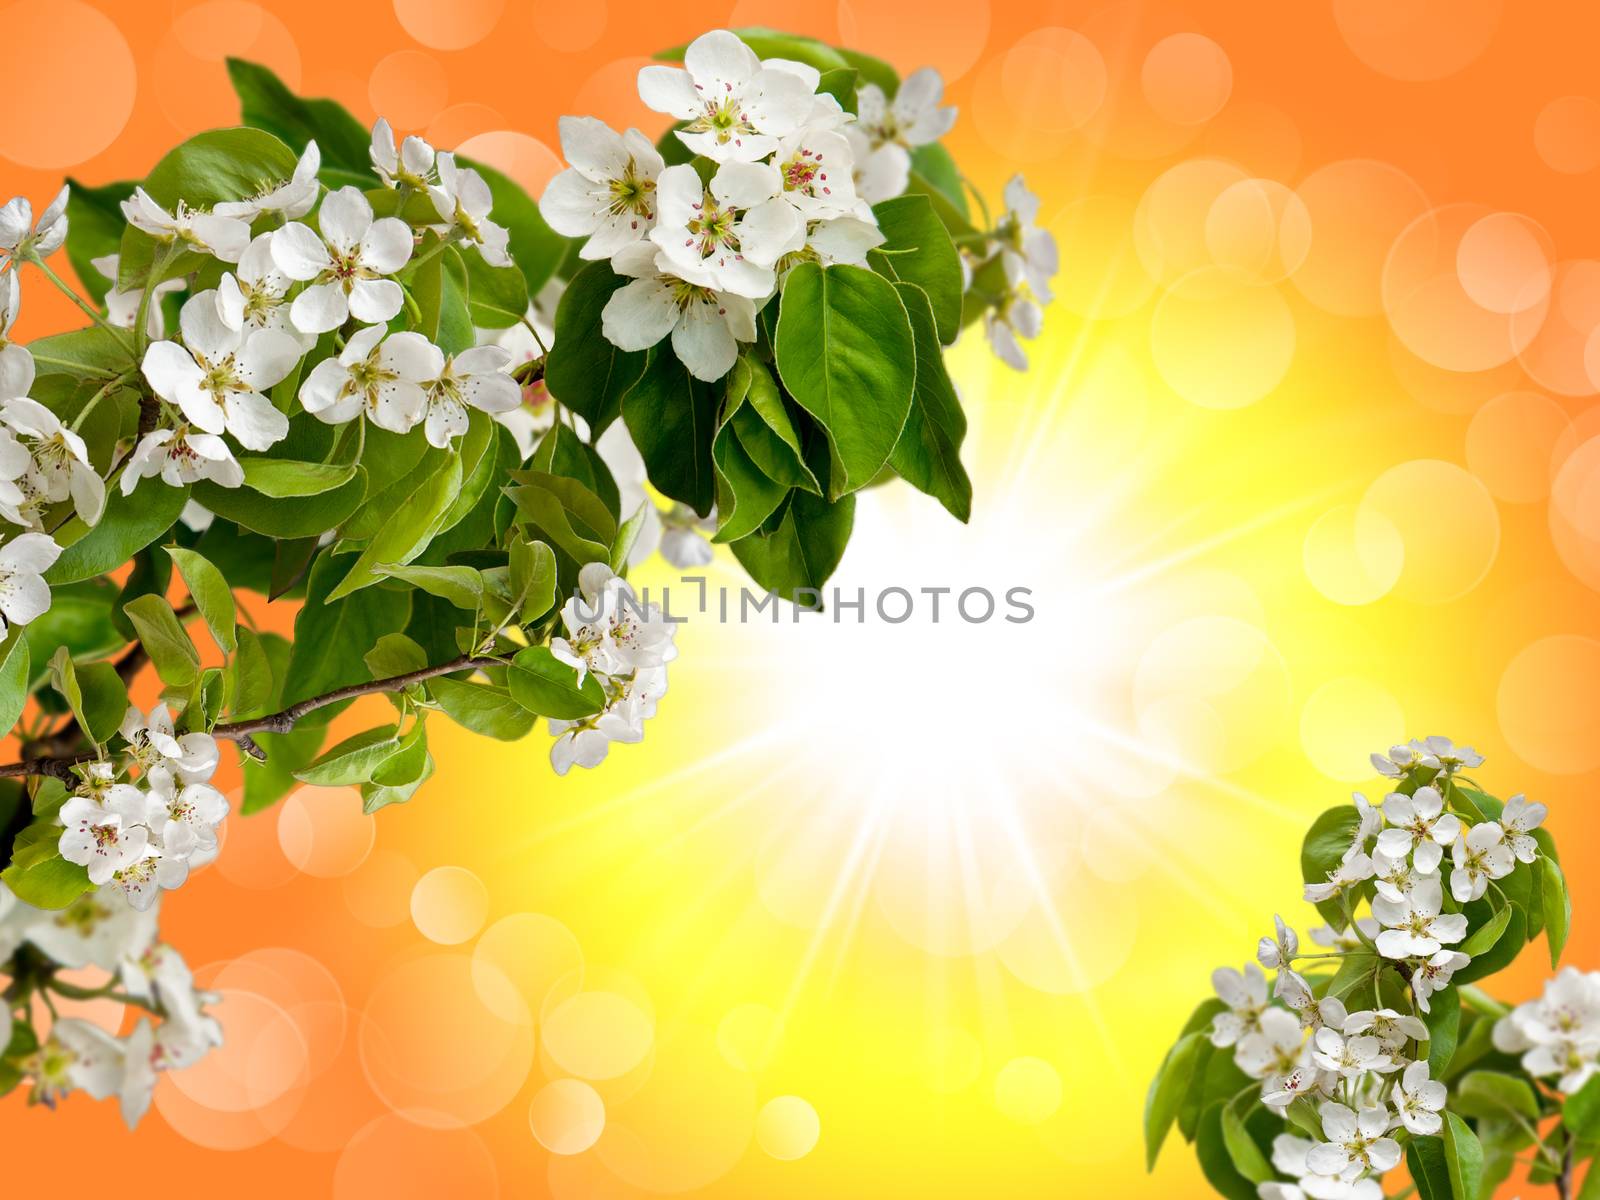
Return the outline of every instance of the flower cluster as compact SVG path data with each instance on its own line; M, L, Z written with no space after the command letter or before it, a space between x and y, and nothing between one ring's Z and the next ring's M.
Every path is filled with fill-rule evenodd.
M30 1102L52 1105L74 1090L98 1099L117 1098L126 1124L132 1129L148 1109L159 1072L191 1066L222 1042L222 1029L206 1010L218 997L196 989L190 969L176 950L159 940L155 908L135 909L95 893L86 894L62 911L45 911L26 905L0 884L0 970L48 997L50 990L76 998L107 994L117 983L130 1002L148 1010L130 1033L120 1038L86 1019L58 1018L36 1035L28 1008L16 1019L10 1006L0 1011L0 1052L16 1055L9 1063L30 1087ZM96 989L56 980L60 970L105 972L108 980Z
M553 179L541 200L541 213L554 230L584 240L581 258L609 260L614 271L630 280L606 302L602 330L621 350L642 351L669 338L675 354L696 378L714 382L729 373L742 344L756 341L756 314L778 290L786 273L801 262L860 265L885 239L871 205L904 194L911 180L912 150L938 141L955 123L956 109L942 105L943 83L937 71L925 67L904 80L892 101L873 83L859 88L854 115L820 87L821 75L813 66L783 58L761 58L736 34L720 29L697 37L684 51L684 68L652 65L639 70L638 91L647 107L675 118L677 141L706 165L705 178L694 162L669 164L639 129L619 133L594 117L564 117L559 130L567 168ZM1027 366L1015 336L1037 337L1058 257L1053 237L1035 226L1039 202L1017 177L1006 189L1008 212L991 237L962 250L967 274L991 259L1003 262L1008 287L993 299L985 324L998 355L1020 370Z
M1555 908L1537 901L1543 914L1558 913L1565 887L1541 830L1546 808L1516 795L1502 805L1470 784L1462 772L1484 762L1477 752L1436 736L1373 756L1374 764L1395 786L1377 806L1357 792L1353 805L1323 813L1305 842L1306 901L1318 905L1330 923L1310 930L1307 945L1280 916L1259 943L1255 962L1213 973L1214 1000L1191 1022L1251 1085L1223 1081L1216 1101L1209 1080L1186 1085L1241 1118L1226 1158L1263 1200L1382 1200L1382 1177L1399 1167L1411 1142L1428 1138L1443 1146L1478 1136L1452 1108L1452 1056L1478 1014L1466 1012L1459 991L1440 998L1470 965L1475 974L1508 962L1533 928L1520 920L1514 941L1507 932L1513 916L1527 911L1533 888L1551 889ZM1523 1068L1534 1077L1558 1076L1568 1091L1589 1079L1600 1056L1600 978L1567 970L1547 987L1543 998L1517 1008L1494 1027L1494 1044L1504 1053L1525 1053ZM1256 1104L1283 1122L1283 1132L1242 1122ZM1552 952L1558 955L1567 934L1563 918L1550 932ZM1474 992L1472 1003L1487 1012L1505 1011ZM1461 1100L1469 1117L1480 1110Z
M1545 984L1541 997L1521 1004L1495 1024L1493 1034L1494 1046L1503 1053L1520 1055L1522 1068L1535 1078L1552 1079L1563 1093L1571 1094L1583 1088L1600 1070L1600 972L1583 973L1569 966Z
M642 740L644 721L655 714L657 703L667 689L666 664L676 658L675 626L655 603L641 602L629 584L603 563L590 563L579 572L579 593L569 599L560 612L566 635L551 640L552 655L577 670L580 687L585 678L594 677L605 694L605 706L598 714L578 720L550 720L550 731L557 736L550 758L558 774L565 775L573 765L594 768L604 760L612 742L633 743Z
M212 861L218 850L217 828L229 813L226 798L208 782L220 761L217 743L209 734L198 732L176 734L169 710L158 704L147 716L130 707L119 731L126 747L121 764L103 758L78 767L82 781L60 809L61 834L59 848L63 859L86 867L90 883L122 896L135 910L149 910L161 890L176 888L187 879L190 869Z

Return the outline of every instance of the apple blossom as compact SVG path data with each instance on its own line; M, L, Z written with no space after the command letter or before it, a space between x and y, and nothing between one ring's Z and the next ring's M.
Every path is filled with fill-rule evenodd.
M1541 825L1548 814L1548 808L1541 803L1527 801L1523 794L1515 794L1507 800L1498 819L1508 844L1518 861L1531 864L1537 860L1540 852L1539 843L1531 834L1533 830Z
M280 271L291 279L311 283L294 299L289 314L296 329L314 335L337 328L351 317L370 325L386 323L399 312L404 300L401 286L390 277L407 264L413 251L412 231L405 222L391 216L375 220L370 202L356 187L346 185L324 197L318 215L320 235L301 222L290 222L274 233L271 244L272 257Z
M587 238L579 253L586 260L609 258L621 248L646 236L656 221L656 182L665 165L660 155L646 136L631 128L619 135L597 118L564 116L559 123L562 154L569 166L550 181L540 199L540 211L550 227L565 236Z
M1325 1026L1312 1039L1312 1058L1314 1063L1325 1070L1334 1072L1347 1079L1352 1079L1368 1073L1382 1074L1395 1070L1395 1064L1378 1037L1370 1035L1346 1036L1333 1028Z
M104 1099L116 1093L122 1075L122 1055L120 1045L111 1035L94 1024L79 1018L64 1018L54 1022L46 1039L22 1064L23 1072L34 1080L32 1099L51 1108L70 1091L82 1090L95 1099Z
M32 258L42 259L50 256L64 244L69 228L66 210L70 189L64 185L34 224L31 203L24 197L15 197L0 208L0 266L12 268L17 261Z
M426 416L428 400L423 384L439 375L442 353L419 333L407 331L390 335L383 325L366 327L352 335L338 355L318 363L301 385L299 396L303 408L326 423L341 424L363 415L378 427L404 434Z
M369 154L375 172L386 186L391 188L402 187L421 192L430 186L435 162L435 152L432 146L421 138L413 135L404 138L397 152L392 126L381 116L373 126Z
M118 796L104 806L81 795L68 799L58 817L65 828L58 843L62 858L86 867L90 882L98 886L107 883L115 873L127 867L144 855L150 832L142 823L145 814L142 799L136 795L132 801Z
M91 259L91 266L112 283L102 298L107 320L114 326L131 329L137 320L144 293L144 288L121 289L117 286L120 264L120 254L108 254ZM182 290L185 285L183 279L168 279L157 284L151 289L152 299L146 311L146 334L152 338L161 338L165 331L165 317L159 300L163 295Z
M1210 1033L1210 1040L1215 1047L1234 1046L1243 1036L1261 1031L1262 1014L1268 1009L1268 989L1264 974L1255 963L1246 963L1241 972L1221 967L1212 974L1212 982L1217 995L1227 1007L1228 1011L1215 1015Z
M0 398L26 395L31 388L35 375L35 366L31 353L26 346L10 339L11 331L20 310L20 273L14 269L0 275Z
M1387 1008L1366 1010L1348 1014L1341 1031L1348 1036L1370 1033L1379 1039L1387 1051L1396 1051L1402 1048L1407 1040L1424 1041L1429 1039L1430 1033L1426 1025L1416 1017Z
M23 626L36 619L49 609L51 600L49 588L41 576L55 563L62 550L50 535L29 531L0 544L0 612L4 619L0 621L0 637L4 636L8 626L15 627Z
M685 50L683 69L652 65L639 69L638 90L646 106L686 123L675 134L691 151L719 162L760 160L776 149L778 139L798 129L814 109L814 90L800 73L766 66L742 40L727 30L715 30L697 37Z
M670 262L653 242L642 242L623 248L612 260L612 268L619 274L630 276L632 280L611 295L602 313L602 330L608 341L624 350L646 350L670 335L674 352L693 377L712 383L727 374L738 355L738 343L756 341L755 306L749 298L720 290L713 275L703 267L685 267Z
M177 406L192 425L208 433L219 434L226 430L246 449L265 450L288 435L289 419L262 393L288 376L304 352L298 342L287 334L269 329L247 330L230 326L219 309L216 290L208 290L189 297L179 314L184 346L171 341L154 342L146 349L141 371L156 394Z
M1482 898L1490 881L1508 876L1516 866L1516 856L1506 843L1504 830L1498 823L1490 821L1477 824L1464 833L1458 833L1452 851L1451 892L1458 903L1467 903Z
M1411 797L1400 793L1388 793L1381 811L1389 827L1378 834L1377 849L1397 859L1411 853L1417 869L1426 874L1437 870L1443 857L1444 847L1452 844L1460 830L1460 818L1443 811L1443 798L1433 786L1422 786Z
M1319 1112L1326 1141L1315 1145L1307 1154L1307 1166L1313 1173L1339 1176L1352 1183L1364 1170L1382 1174L1398 1165L1401 1156L1400 1145L1386 1135L1390 1125L1390 1114L1384 1105L1365 1107L1358 1113L1345 1105L1330 1101L1321 1105Z
M221 437L182 425L176 428L158 429L144 436L126 462L119 487L123 495L130 495L142 478L157 476L171 486L184 486L205 478L224 487L239 487L244 481L243 470Z
M494 199L489 187L476 169L457 165L454 154L446 152L437 156L439 184L430 188L429 193L441 218L448 223L446 236L455 236L476 247L486 263L496 267L509 267L513 265L508 252L509 230L489 219Z
M1412 975L1413 990L1419 1009L1426 1014L1431 1011L1430 996L1448 986L1454 973L1466 966L1471 961L1468 955L1456 950L1441 949L1425 962L1415 968Z
M1013 289L1026 289L1026 293L1041 303L1047 303L1054 297L1049 283L1059 269L1059 253L1053 235L1036 226L1041 201L1026 185L1022 176L1016 175L1006 185L1003 193L1007 212L1000 222L996 232L1006 279Z
M1427 1061L1417 1061L1407 1066L1396 1085L1393 1101L1399 1120L1410 1133L1417 1136L1426 1136L1438 1133L1444 1124L1440 1114L1448 1099L1447 1089L1443 1083L1430 1078L1430 1068Z
M191 208L181 200L171 212L155 201L142 187L136 187L133 196L121 203L123 214L134 227L163 243L213 256L224 262L237 262L250 241L249 224L243 220Z
M1253 1078L1262 1079L1285 1076L1301 1065L1304 1040L1301 1025L1294 1015L1282 1008L1267 1008L1261 1015L1259 1030L1242 1036L1235 1049L1235 1062L1242 1071Z
M1382 956L1393 959L1430 958L1445 945L1459 942L1466 936L1468 925L1467 917L1460 913L1442 914L1442 887L1437 879L1422 880L1399 902L1378 895L1372 902L1373 913L1385 928L1376 938L1376 946Z
M425 435L430 444L446 449L454 438L466 432L468 425L468 406L490 414L509 412L521 404L521 389L506 371L512 358L508 352L496 346L478 346L452 356L439 355L440 365L436 374L421 384L426 395Z
M673 272L709 271L711 285L718 290L753 299L765 299L776 286L775 266L779 258L805 244L805 222L795 207L782 199L783 181L777 170L767 163L733 162L723 164L706 186L692 166L683 163L663 170L658 182L659 219L648 236L664 253Z
M278 268L271 250L274 234L269 231L254 238L242 255L235 271L223 274L216 290L216 304L222 320L231 328L246 334L262 331L271 331L294 338L304 354L314 343L316 338L297 329L290 318L291 307L287 295L294 282Z
M57 503L70 497L79 516L89 525L97 524L104 509L105 497L104 482L90 461L86 444L78 433L66 427L55 413L30 398L20 396L5 400L0 406L0 420L27 452L31 461L25 475L26 491L42 503Z

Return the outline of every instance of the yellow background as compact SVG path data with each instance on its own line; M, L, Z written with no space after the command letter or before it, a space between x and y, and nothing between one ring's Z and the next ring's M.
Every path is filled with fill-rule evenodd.
M1012 170L1024 170L1063 249L1057 296L1026 376L995 366L973 331L953 363L973 422L974 522L961 529L922 496L866 496L841 587L1032 587L1033 623L726 625L702 615L681 630L671 689L643 744L562 781L548 771L544 733L509 747L433 724L438 773L412 804L363 819L352 793L305 791L269 814L230 821L223 858L164 904L165 934L222 994L229 1046L187 1076L164 1079L143 1129L125 1134L113 1108L76 1097L55 1115L8 1099L1 1133L14 1186L155 1187L170 1195L484 1195L624 1198L665 1191L722 1197L1202 1195L1197 1170L1177 1145L1147 1179L1138 1142L1144 1083L1218 964L1245 962L1276 910L1304 928L1295 848L1310 818L1373 780L1366 753L1411 736L1443 732L1486 751L1485 784L1549 802L1578 909L1569 960L1593 967L1600 942L1590 786L1600 759L1600 423L1600 274L1595 233L1600 139L1588 20L1573 6L1403 0L1167 5L915 0L686 5L489 0L308 3L22 0L0 11L9 53L0 147L8 187L44 205L64 173L94 184L139 175L180 136L235 119L222 56L264 60L294 86L499 165L537 191L557 168L555 118L579 112L659 130L631 89L645 55L716 25L779 24L944 74L961 116L948 144L991 202ZM582 1124L569 1075L596 1078L606 1125L591 1150L553 1156L532 1133ZM72 312L35 283L25 297L23 335L67 326ZM1538 985L1541 945L1496 987L1517 999ZM808 1154L804 1110L778 1097L803 1098L821 1127ZM737 587L739 574L720 558L712 581Z

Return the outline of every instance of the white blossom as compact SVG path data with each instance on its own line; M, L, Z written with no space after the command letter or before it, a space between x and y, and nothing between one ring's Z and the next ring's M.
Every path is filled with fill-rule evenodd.
M439 355L440 365L436 374L422 384L426 397L425 434L430 444L446 449L453 439L466 432L468 425L468 406L490 414L509 412L520 406L522 397L520 385L506 372L512 359L508 352L496 346L478 346L452 356Z
M1307 1166L1313 1173L1341 1177L1350 1183L1366 1171L1382 1174L1398 1165L1401 1155L1399 1144L1386 1135L1390 1125L1390 1114L1385 1106L1365 1107L1358 1113L1345 1105L1330 1101L1322 1104L1319 1111L1326 1142L1317 1144L1308 1152Z
M1269 1008L1261 1014L1260 1028L1242 1037L1235 1048L1235 1062L1244 1073L1256 1079L1279 1078L1287 1075L1301 1065L1304 1040L1300 1022L1294 1015L1281 1008Z
M1407 1066L1396 1086L1393 1102L1399 1119L1406 1129L1416 1136L1426 1136L1439 1133L1443 1123L1440 1114L1447 1101L1447 1090L1444 1084L1431 1078L1428 1061L1414 1062Z
M158 203L141 187L136 187L132 197L123 201L120 207L130 224L161 242L213 256L224 262L237 262L250 241L249 224L239 219L191 208L181 200L171 213Z
M452 153L440 153L436 159L440 183L430 188L429 193L441 218L448 223L448 235L456 236L476 247L486 263L497 268L514 266L508 252L509 230L489 219L494 199L489 186L475 169L458 166Z
M38 1049L23 1062L23 1071L34 1079L32 1099L52 1107L72 1090L82 1090L95 1099L106 1099L117 1092L122 1077L122 1052L117 1040L100 1027L79 1018L64 1018L54 1022L48 1035Z
M1327 882L1304 885L1303 895L1308 902L1319 903L1332 899L1354 885L1372 877L1375 868L1372 859L1366 853L1354 852L1347 855L1336 868L1328 873Z
M587 238L579 253L586 260L608 258L627 245L646 236L656 221L656 185L665 163L648 138L632 127L620 135L603 122L593 117L562 116L559 123L563 158L570 165L551 180L540 199L540 212L553 230L567 237Z
M124 495L130 495L141 479L159 475L169 486L185 486L206 478L224 487L239 487L244 481L243 470L222 438L214 434L192 430L187 424L174 428L157 429L143 437L127 460L121 477L120 488Z
M737 161L754 162L767 156L776 148L778 139L797 130L813 112L814 90L803 76L793 71L765 66L743 41L727 30L715 30L697 37L686 49L683 69L654 65L641 68L638 78L639 95L650 109L668 114L686 124L675 135L692 151L720 162Z
M1255 963L1247 963L1241 971L1221 967L1212 973L1212 982L1216 993L1229 1010L1215 1016L1210 1034L1211 1043L1219 1048L1235 1045L1243 1036L1261 1031L1262 1014L1268 1009L1268 991L1265 975Z
M706 186L692 165L682 164L666 168L658 181L659 218L649 237L664 253L672 270L679 273L708 272L713 288L753 299L765 299L776 287L775 265L781 256L799 249L805 243L805 222L796 208L782 199L782 180L777 169L766 163L734 162L724 163Z
M1043 318L1042 308L1032 300L1015 292L1006 296L998 306L984 312L984 332L994 354L1009 366L1018 371L1025 371L1028 367L1028 358L1018 339L1034 340L1042 334Z
M24 626L40 616L50 608L50 591L42 576L55 562L62 550L51 536L42 533L28 532L19 535L0 545L0 615L0 637L4 637L8 626Z
M1036 225L1040 204L1039 198L1028 188L1021 175L1015 175L1004 187L1006 211L996 230L1004 271L1009 285L1043 304L1054 299L1050 283L1059 268L1059 252L1053 235Z
M263 393L289 375L302 355L302 345L286 333L268 329L249 330L229 325L219 308L217 292L208 290L191 296L182 307L180 322L184 344L168 341L151 343L142 361L142 372L156 394L178 407L193 426L216 435L226 430L246 449L265 450L288 435L288 418Z
M58 816L64 828L59 840L59 852L66 861L86 866L89 881L97 886L107 884L116 872L128 867L144 855L150 833L143 823L145 814L143 799L136 791L132 798L118 796L103 805L84 796L73 796L63 806Z
M223 321L232 329L246 333L271 331L295 338L303 351L309 350L316 338L297 329L290 318L291 307L287 295L294 281L278 268L272 253L273 232L266 232L254 238L241 256L236 271L223 274L216 290L216 305Z
M0 420L26 451L30 461L21 479L25 481L27 494L38 503L56 503L71 497L78 515L89 525L96 524L103 512L105 499L104 482L89 460L86 444L78 433L66 427L56 415L43 405L23 395L4 400L0 407Z
M1541 803L1527 801L1524 795L1518 793L1507 800L1497 822L1504 832L1507 843L1518 860L1530 864L1536 861L1540 852L1539 842L1531 836L1532 830L1542 825L1548 813L1547 807Z
M339 327L351 316L368 325L381 325L397 315L404 302L401 286L389 277L402 269L412 256L413 242L410 226L395 217L375 219L370 202L355 186L345 186L324 197L318 216L320 235L301 222L291 222L274 233L270 250L279 270L292 279L311 283L295 298L289 314L296 329L316 335Z
M393 131L388 121L380 116L373 127L369 155L375 171L386 186L391 188L405 187L418 191L426 190L430 185L435 159L435 150L426 141L414 135L404 138L397 152Z
M374 325L355 332L337 357L319 362L301 385L299 396L302 406L326 423L341 424L363 414L377 426L394 432L405 433L426 416L427 398L423 385L438 375L442 365L442 353L418 332L403 332L390 335L385 327Z
M1391 1052L1400 1050L1408 1040L1427 1041L1431 1035L1426 1025L1416 1017L1386 1008L1374 1010L1365 1010L1349 1014L1342 1026L1343 1033L1348 1036L1370 1033L1379 1039L1385 1049Z
M1460 913L1441 914L1443 899L1441 886L1436 878L1420 882L1398 903L1383 896L1375 897L1372 904L1374 914L1385 928L1375 940L1380 954L1388 958L1431 958L1445 945L1459 942L1467 935L1467 916Z
M1317 1032L1312 1041L1312 1059L1317 1066L1348 1079L1354 1079L1369 1073L1386 1073L1395 1069L1395 1064L1378 1037L1370 1035L1347 1036L1336 1030L1325 1026Z
M1504 830L1497 822L1482 822L1456 837L1452 851L1451 892L1458 903L1464 904L1479 899L1484 895L1491 880L1503 878L1515 869L1516 857L1510 846L1506 844Z
M1496 1023L1493 1033L1494 1046L1503 1053L1521 1055L1521 1067L1536 1078L1554 1078L1560 1091L1570 1094L1582 1088L1600 1069L1600 972L1583 973L1568 965L1545 984L1540 997L1519 1005Z
M599 716L573 721L548 721L549 729L557 738L551 749L552 764L558 775L564 775L574 765L590 768L598 766L605 758L612 742L635 743L642 740L644 722L655 714L657 703L666 690L667 682L665 668L641 668L631 677L614 681L612 688L616 693Z
M14 268L16 261L33 256L43 259L50 256L65 243L69 226L66 210L70 189L64 185L34 224L31 203L24 197L15 197L0 208L0 264Z
M64 968L77 969L92 966L108 971L116 970L120 962L131 954L141 953L154 937L156 925L154 912L139 912L115 900L103 891L89 891L60 911L37 910L18 902L26 940Z
M1274 915L1274 935L1262 937L1259 941L1257 959L1263 967L1272 970L1288 967L1298 953L1298 937L1294 930L1286 925L1281 916Z
M1460 819L1443 811L1443 797L1433 786L1422 786L1411 797L1400 793L1388 793L1381 812L1389 827L1378 834L1377 849L1392 857L1399 858L1411 854L1418 870L1424 873L1437 871L1443 856L1444 847L1452 844L1460 831Z
M694 377L711 383L727 375L738 355L738 343L756 340L755 305L750 298L719 290L712 274L703 268L690 268L670 263L652 242L640 242L624 248L612 260L613 270L630 277L632 281L612 293L602 313L602 331L607 340L622 350L646 350L670 335L674 353Z
M1420 1011L1427 1013L1431 1011L1430 996L1448 986L1455 972L1465 967L1471 961L1468 955L1459 951L1442 949L1414 970L1412 977L1413 993Z

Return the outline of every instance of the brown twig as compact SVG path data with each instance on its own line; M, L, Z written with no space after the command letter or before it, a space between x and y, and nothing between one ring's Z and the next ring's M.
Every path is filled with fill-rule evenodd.
M265 761L267 755L253 739L256 734L283 734L291 731L297 722L312 712L331 705L368 695L399 691L438 676L503 664L498 658L484 656L464 655L452 660L399 675L347 686L318 696L299 701L271 714L216 726L210 731L214 737L235 742L247 754L258 761ZM95 758L92 752L29 757L15 763L0 765L0 777L47 776L72 784L77 778L71 769L74 764Z

